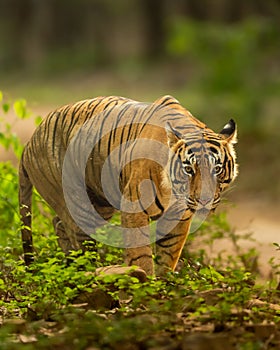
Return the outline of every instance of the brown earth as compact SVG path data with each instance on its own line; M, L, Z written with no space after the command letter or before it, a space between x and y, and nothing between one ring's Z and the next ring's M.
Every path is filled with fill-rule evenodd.
M236 233L252 233L252 238L254 238L255 242L244 241L242 245L245 249L254 246L260 252L259 267L264 277L268 277L271 267L268 262L273 256L275 259L274 263L280 265L280 251L272 243L280 243L280 207L279 203L274 203L267 199L261 200L262 198L246 200L241 198L236 201L236 205L228 210L228 219L232 226L236 228Z

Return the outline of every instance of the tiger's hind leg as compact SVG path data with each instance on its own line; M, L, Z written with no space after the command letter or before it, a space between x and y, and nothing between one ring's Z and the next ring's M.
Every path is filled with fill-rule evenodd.
M32 215L31 210L32 212L32 190L33 186L30 179L28 174L24 166L23 155L19 167L19 202L20 214L22 223L21 228L22 241L24 256L25 263L28 267L34 260L33 251L33 244L31 227Z
M83 232L79 229L74 229L67 226L62 222L58 216L57 216L53 219L53 223L56 234L58 238L58 243L63 252L67 255L68 255L71 250L77 250L81 249L84 253L87 249L86 241L87 242L95 243L95 240L94 240L89 236ZM96 245L95 244L91 244L91 247Z
M70 250L74 249L73 248L66 232L65 229L63 222L61 221L59 217L55 216L53 220L53 224L55 231L56 234L58 238L58 243L60 247L65 254L68 254Z

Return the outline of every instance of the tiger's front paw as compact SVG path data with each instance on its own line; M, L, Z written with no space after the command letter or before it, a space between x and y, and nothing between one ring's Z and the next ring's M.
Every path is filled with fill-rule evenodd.
M155 273L157 277L163 277L167 275L167 273L172 272L174 271L169 267L164 265L156 265L155 268Z

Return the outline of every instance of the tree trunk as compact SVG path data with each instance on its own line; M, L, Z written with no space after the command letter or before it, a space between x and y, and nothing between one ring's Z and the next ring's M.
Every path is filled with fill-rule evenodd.
M165 25L164 21L166 17L165 10L165 2L162 0L141 0L144 18L144 26L146 41L146 49L147 57L151 59L156 59L160 57L164 53L165 47L166 32L165 31Z

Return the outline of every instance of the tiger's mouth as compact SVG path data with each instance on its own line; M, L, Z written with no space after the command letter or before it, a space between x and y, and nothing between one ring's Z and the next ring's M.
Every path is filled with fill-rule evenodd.
M214 212L220 201L220 197L215 198L217 199L211 199L202 201L198 199L199 200L194 200L191 198L188 199L187 204L190 210L194 213L205 215L211 212Z
M199 208L194 212L200 216L206 216L211 212L212 208L201 207Z

